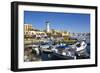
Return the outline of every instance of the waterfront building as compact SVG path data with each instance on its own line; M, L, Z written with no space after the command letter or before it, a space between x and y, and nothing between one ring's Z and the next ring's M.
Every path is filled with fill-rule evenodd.
M30 34L30 32L33 28L32 24L24 24L24 33L25 37L31 37Z
M62 36L70 36L72 35L68 32L62 32Z
M33 28L32 24L24 24L24 31L31 31Z
M33 38L42 37L46 37L47 36L45 32L43 31L41 31L37 29L33 28L32 24L24 24L24 33L25 37L32 37L30 38L35 37Z
M47 21L46 24L46 31L41 31L35 28L34 29L32 24L24 24L24 35L27 37L32 37L30 38L35 37L48 37L46 36L50 37L52 36L53 37L57 38L58 37L62 37L71 36L71 33L67 31L63 31L57 30L54 29L50 30L50 22Z

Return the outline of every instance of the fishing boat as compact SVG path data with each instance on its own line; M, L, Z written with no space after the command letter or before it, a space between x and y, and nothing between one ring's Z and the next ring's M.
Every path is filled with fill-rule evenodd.
M76 59L77 55L80 57L82 56L87 57L89 56L87 52L86 53L86 49L87 43L86 45L85 41L80 41L82 42L78 42L73 45L67 45L69 46L65 45L58 45L60 46L57 45L53 50L53 55L55 58L66 59Z
M89 55L86 48L87 47L87 43L83 40L83 41L77 43L76 46L76 54L77 58L81 59L85 58L83 59L88 58L89 58Z
M58 45L60 46L56 46L54 50L53 48L53 52L52 57L56 59L74 59L74 55L75 57L74 52L74 51L69 50L71 49L69 46L65 45Z
M52 48L51 44L46 42L47 43L41 43L40 48L41 51L45 53L52 53Z

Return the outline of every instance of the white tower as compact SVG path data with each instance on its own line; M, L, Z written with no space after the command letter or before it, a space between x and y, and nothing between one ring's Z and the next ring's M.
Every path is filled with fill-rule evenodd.
M46 24L46 31L49 32L50 32L50 22L47 21Z

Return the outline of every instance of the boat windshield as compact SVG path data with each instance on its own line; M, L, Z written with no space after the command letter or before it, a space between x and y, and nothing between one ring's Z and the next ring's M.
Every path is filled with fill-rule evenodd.
M80 44L75 45L78 47L79 47L82 45Z
M67 46L59 46L55 48L59 49L64 49L69 47Z

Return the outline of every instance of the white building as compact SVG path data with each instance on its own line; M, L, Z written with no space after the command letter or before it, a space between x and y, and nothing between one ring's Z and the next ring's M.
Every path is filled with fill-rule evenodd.
M46 32L50 32L50 22L47 21L46 24Z

